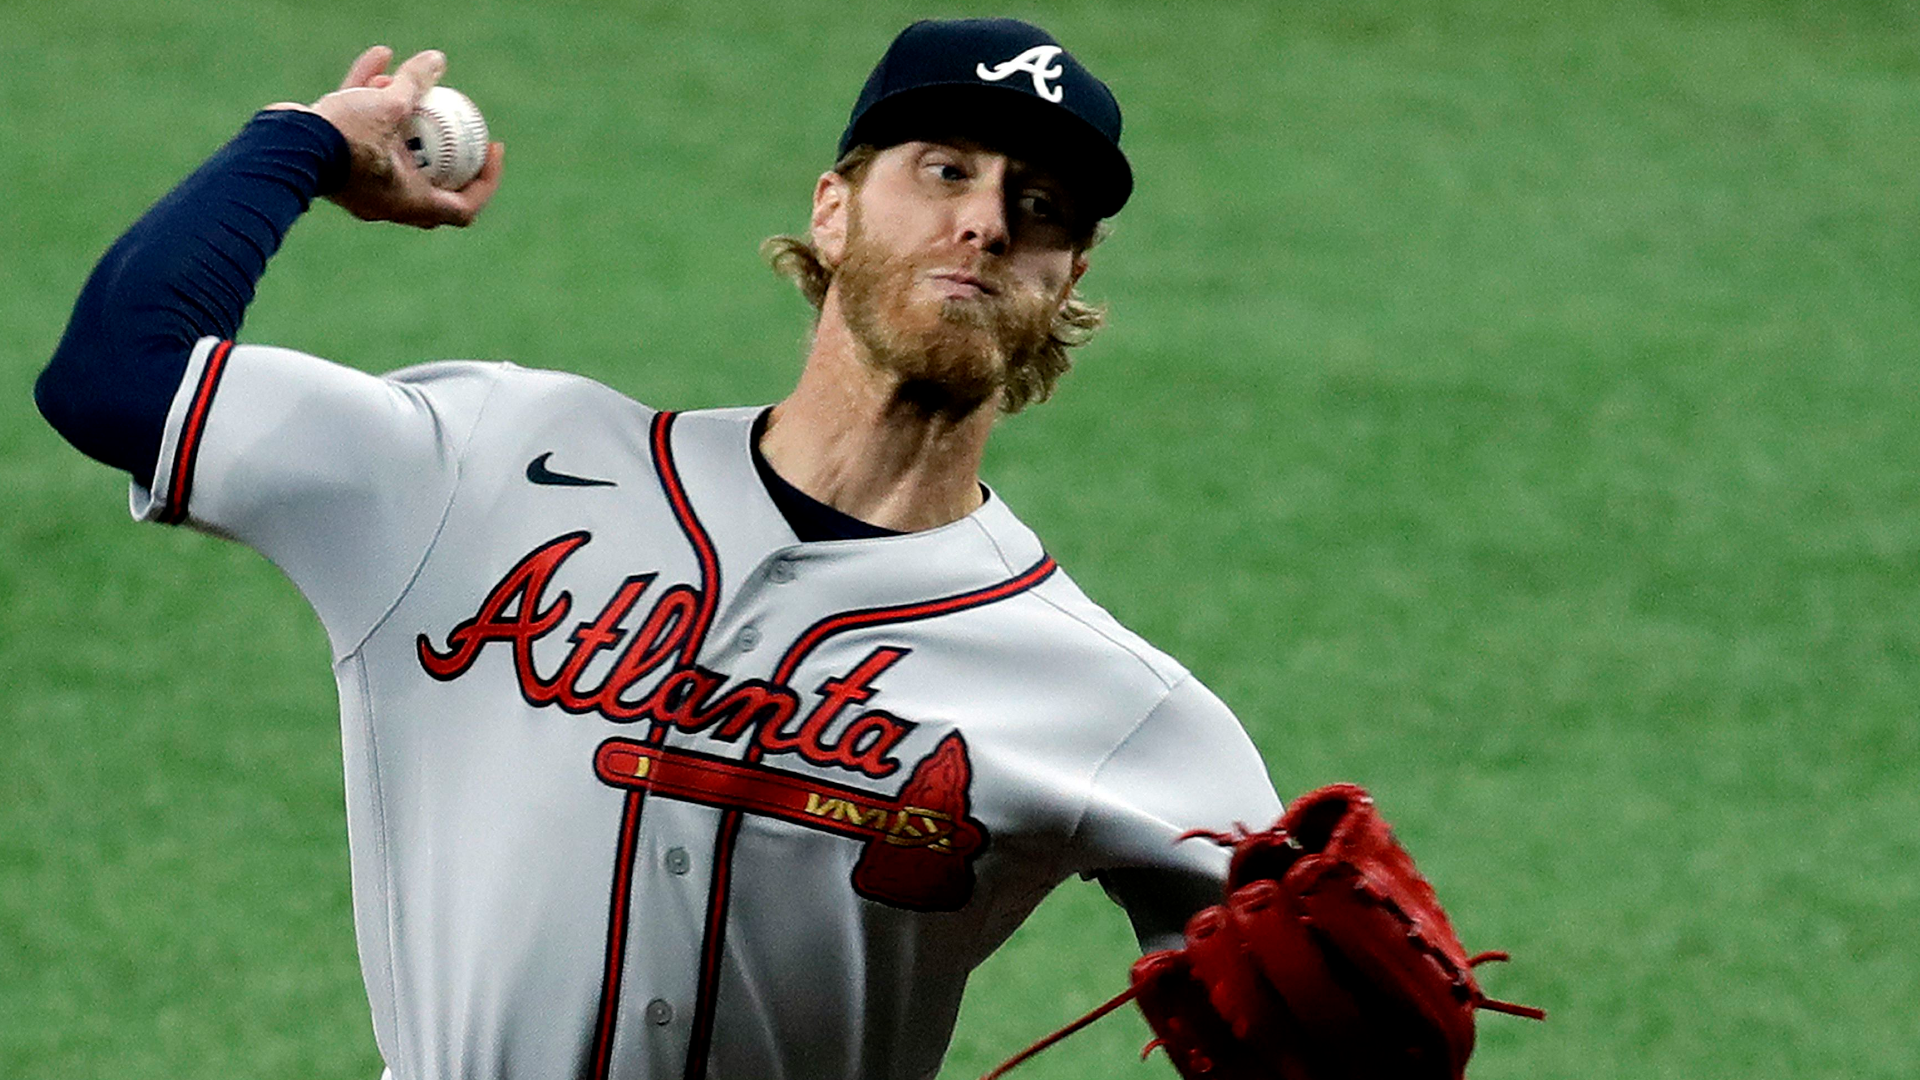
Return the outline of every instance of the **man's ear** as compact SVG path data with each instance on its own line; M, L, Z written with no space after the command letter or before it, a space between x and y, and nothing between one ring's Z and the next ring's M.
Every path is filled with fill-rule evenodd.
M819 177L813 197L813 208L810 227L811 239L823 263L830 269L836 268L845 256L848 222L854 192L851 182L839 174L829 171Z
M1078 282L1088 269L1089 263L1085 252L1074 254L1071 266L1069 279L1059 306L1060 310L1064 312L1073 295Z

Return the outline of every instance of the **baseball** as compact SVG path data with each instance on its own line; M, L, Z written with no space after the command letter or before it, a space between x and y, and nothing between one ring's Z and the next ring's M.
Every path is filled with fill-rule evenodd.
M472 101L460 92L444 86L436 86L427 90L413 113L407 145L413 154L415 163L435 186L451 190L461 189L475 177L486 160L489 138L486 121Z

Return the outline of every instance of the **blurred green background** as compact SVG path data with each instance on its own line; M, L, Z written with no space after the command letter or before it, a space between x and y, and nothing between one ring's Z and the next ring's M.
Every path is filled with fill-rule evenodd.
M1475 1078L1909 1078L1920 1074L1920 423L1920 5L1892 2L1102 2L1000 7L1045 23L1117 89L1140 186L1085 284L1113 315L1054 401L1003 426L988 475L1092 596L1207 679L1254 731L1284 795L1339 778L1368 784L1448 903L1469 949L1509 948L1517 962L1484 972L1492 993L1549 1007L1548 1025L1485 1017ZM805 225L806 200L868 66L910 17L992 12L912 3L234 3L0 0L0 773L0 1077L376 1077L379 1068L352 945L333 691L322 634L293 588L249 551L126 520L122 478L68 450L34 413L29 390L94 259L129 222L267 101L319 96L366 43L440 48L509 147L506 186L477 229L421 235L316 209L268 274L244 335L380 369L447 355L580 370L664 408L773 400L797 373L808 319L801 300L757 264L757 241ZM974 981L943 1078L968 1078L1122 986L1132 947L1123 919L1090 884L1065 886ZM1147 1029L1130 1011L1028 1065L1027 1077L1172 1077L1164 1058L1133 1064Z

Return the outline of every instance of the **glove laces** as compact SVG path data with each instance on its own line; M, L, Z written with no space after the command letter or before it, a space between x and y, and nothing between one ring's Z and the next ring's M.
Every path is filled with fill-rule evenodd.
M1478 993L1471 1003L1474 1008L1536 1020L1544 1020L1546 1016L1545 1009L1494 999ZM1511 958L1505 951L1491 950L1469 957L1467 963L1470 969L1484 962L1507 962Z

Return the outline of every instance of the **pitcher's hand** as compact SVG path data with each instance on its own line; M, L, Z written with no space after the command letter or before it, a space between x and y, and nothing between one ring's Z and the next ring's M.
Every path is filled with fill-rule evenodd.
M410 131L409 117L422 97L444 74L446 59L437 49L416 53L390 75L385 73L394 53L386 46L371 46L351 66L339 89L308 106L284 102L267 108L308 110L325 118L346 138L352 158L346 184L326 196L362 220L391 221L423 228L471 224L499 187L504 151L503 143L492 142L480 174L457 192L434 187L415 165L406 141Z

